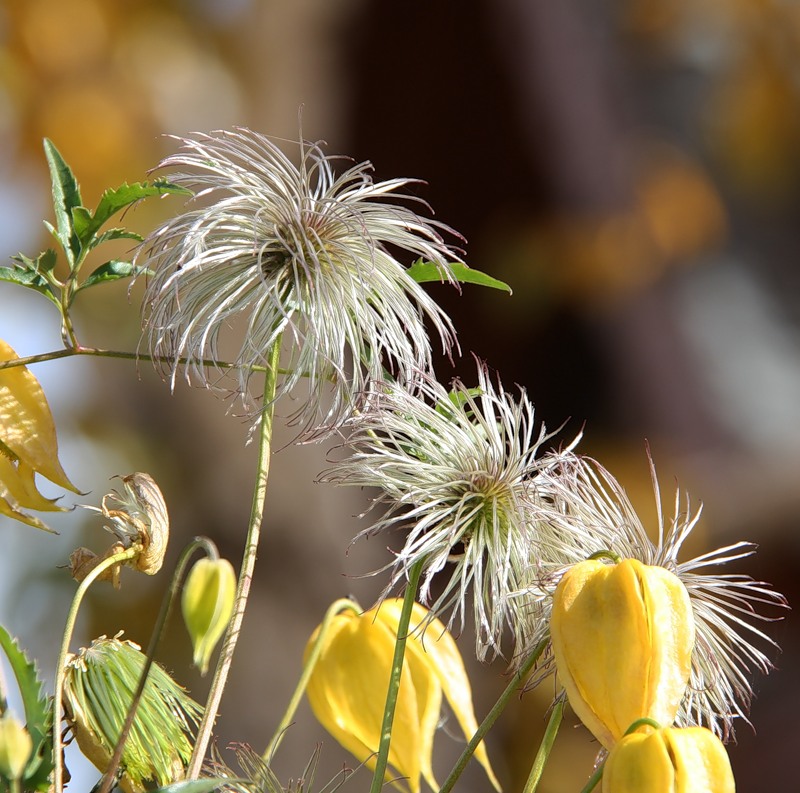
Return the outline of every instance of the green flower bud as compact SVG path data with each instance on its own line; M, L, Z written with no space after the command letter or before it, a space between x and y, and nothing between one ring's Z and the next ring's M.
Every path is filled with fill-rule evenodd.
M32 740L28 731L8 710L0 719L0 774L8 780L15 780L21 777L29 760L32 750Z
M214 560L206 558L198 561L193 567L184 586L182 601L182 608L184 619L194 648L194 662L204 676L207 671L210 658L217 643L226 629L232 615L236 588L235 574L231 563L223 558Z

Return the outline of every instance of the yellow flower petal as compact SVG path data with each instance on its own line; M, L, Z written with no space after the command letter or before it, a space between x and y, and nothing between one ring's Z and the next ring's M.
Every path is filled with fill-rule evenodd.
M380 733L395 643L395 636L383 622L347 611L334 617L330 625L317 663L308 683L307 695L315 716L339 743L370 769L375 767L375 755L380 743ZM412 793L419 793L423 749L417 695L409 665L404 665L398 696L388 761L396 774L405 778ZM315 631L306 647L306 659L319 633ZM386 779L391 781L392 777L387 771Z
M646 733L637 732L624 736L612 749L606 762L602 779L602 793L637 793L642 790L651 793L734 793L735 784L728 756L723 744L710 730L700 727L685 728L665 728Z
M555 593L551 621L551 637L558 673L573 709L587 727L604 746L610 749L636 719L647 717L667 726L673 723L688 682L694 639L694 622L688 594L679 579L664 568L644 565L637 560L627 559L615 565L592 560L574 565L564 576Z
M0 513L19 521L46 531L53 531L39 518L24 511L22 507L49 511L62 509L39 494L33 482L33 472L20 464L19 469L0 452ZM27 472L31 473L28 481ZM32 494L29 488L33 488Z
M15 502L20 507L42 511L66 511L66 508L58 506L55 499L48 499L41 494L36 487L34 475L35 471L24 463L20 461L16 466L0 453L0 494L5 490L5 495Z
M457 644L442 622L436 618L431 618L428 609L415 602L412 612L407 649L413 658L419 659L434 672L467 740L471 739L478 728L472 701L470 683ZM396 634L402 608L402 599L385 599L378 609L378 616ZM475 757L485 770L495 790L500 791L501 787L491 767L485 745L482 741L475 750ZM422 625L428 625L423 635L416 629ZM439 786L432 784L434 790Z
M25 366L0 370L0 440L20 461L56 484L74 492L80 492L70 481L59 462L55 424L44 394L36 378ZM12 348L0 339L0 362L12 360L18 357Z

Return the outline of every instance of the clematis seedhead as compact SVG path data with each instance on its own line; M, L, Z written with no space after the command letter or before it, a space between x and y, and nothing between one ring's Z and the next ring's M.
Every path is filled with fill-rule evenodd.
M176 139L182 148L159 165L171 171L169 180L196 193L196 205L163 225L148 237L136 258L139 266L151 272L144 300L144 339L173 385L181 368L190 382L238 393L248 414L255 415L262 406L254 401L249 386L253 371L268 365L271 347L282 337L283 350L277 396L291 395L298 405L292 416L301 426L303 438L319 437L336 430L352 412L368 382L387 372L404 387L413 388L421 373L431 371L431 345L425 319L448 353L456 341L451 320L406 271L415 260L423 259L437 268L443 281L456 282L450 264L460 258L442 237L452 231L434 220L425 219L410 207L420 200L404 191L414 181L405 178L374 183L368 161L335 173L337 158L326 155L320 145L303 141L296 145L298 165L270 138L242 128ZM228 372L219 351L224 339L234 350L235 379L227 385L221 377ZM230 326L239 326L239 337Z

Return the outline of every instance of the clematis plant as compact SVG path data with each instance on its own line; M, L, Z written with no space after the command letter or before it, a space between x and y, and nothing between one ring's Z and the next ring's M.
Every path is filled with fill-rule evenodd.
M747 719L752 670L770 671L769 606L785 607L783 596L743 574L708 572L708 566L733 563L754 553L754 545L741 541L682 562L678 554L699 518L677 494L672 521L665 521L654 470L658 523L649 533L618 482L601 465L575 452L579 438L561 445L535 419L533 401L524 387L509 393L485 362L478 360L476 381L441 384L434 371L434 340L448 356L460 353L453 322L423 286L430 281L510 288L465 264L456 231L433 219L407 178L375 181L368 161L344 167L319 144L302 140L291 148L249 129L177 137L178 150L160 163L174 179L128 184L104 192L93 210L85 206L76 178L52 142L44 141L53 194L52 248L0 268L0 282L42 294L59 312L63 348L22 359L0 339L0 514L47 529L33 512L64 509L37 491L36 474L77 493L60 465L53 416L30 366L77 355L149 360L173 388L180 373L193 383L240 400L259 448L238 581L209 538L197 537L180 553L145 653L131 642L100 637L76 653L69 652L80 605L90 586L121 583L121 568L161 576L170 532L166 493L143 471L121 477L122 487L87 508L101 514L114 543L102 553L79 547L69 559L76 588L64 629L51 698L20 644L0 625L0 643L18 687L25 722L12 717L0 678L0 792L64 793L64 725L82 751L104 774L96 793L109 793L117 783L128 793L158 787L162 793L310 793L315 759L295 782L280 783L272 764L305 692L318 721L372 774L370 793L379 793L387 782L413 793L424 786L450 793L473 756L496 791L501 786L488 757L486 737L509 703L555 670L567 696L556 687L544 738L532 761L524 793L535 793L557 736L566 699L603 747L586 793L602 779L604 793L730 793L734 785L723 743L733 736L734 721ZM391 563L371 574L382 579L372 609L336 600L308 642L295 694L263 754L237 746L240 772L233 772L209 746L244 619L260 546L276 411L289 400L299 443L339 436L345 454L323 481L374 489L379 518L355 536L404 533ZM146 278L138 352L91 347L80 342L72 315L76 298L90 288L138 275ZM198 705L155 661L160 638L179 597L196 664L204 675L222 638L205 706ZM474 621L476 658L485 663L509 653L508 685L479 725L454 627L464 627L468 611ZM106 223L140 199L187 195L187 205L145 237ZM452 711L466 745L440 788L434 770L434 743L444 704ZM85 276L87 257L114 239L136 242L131 261L109 259ZM322 789L330 792L350 777L343 773ZM199 547L206 555L189 571L190 557Z

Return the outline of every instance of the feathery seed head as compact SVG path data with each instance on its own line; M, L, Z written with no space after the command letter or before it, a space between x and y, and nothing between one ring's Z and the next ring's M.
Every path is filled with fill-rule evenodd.
M536 455L549 436L543 427L536 433L533 407L523 390L517 399L492 382L485 364L478 364L478 389L471 389L456 380L450 392L434 380L426 380L419 396L392 385L373 391L363 414L352 421L353 434L348 442L355 454L326 475L327 480L342 484L376 487L382 492L375 501L388 505L385 514L359 537L397 528L409 529L404 546L396 555L387 592L401 582L414 564L423 559L423 576L420 598L436 615L452 607L451 625L460 616L462 627L468 587L472 586L478 657L500 654L501 635L507 625L515 626L509 594L518 588L532 550L561 540L536 520L539 477L558 466L563 454ZM450 563L449 578L437 598L431 597L431 581Z
M186 378L209 388L222 383L219 349L233 319L244 318L244 334L233 360L239 374L234 389L252 411L248 384L254 368L266 366L270 347L283 336L282 380L277 395L292 393L300 402L293 415L306 439L334 431L347 417L368 382L389 372L397 382L411 388L431 366L431 343L423 321L427 318L447 353L455 343L455 331L447 315L407 273L397 254L436 263L444 280L455 282L449 263L459 258L441 236L451 230L401 204L419 200L403 191L413 180L403 178L374 183L369 162L354 165L336 176L331 158L316 144L300 142L298 167L269 139L245 128L232 131L178 138L182 150L166 158L159 167L181 170L171 173L171 181L195 191L197 206L170 220L148 237L139 254L140 264L152 270L144 301L144 331L151 353L160 358L173 384L184 361ZM208 360L217 365L213 377L206 366Z

